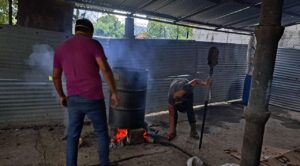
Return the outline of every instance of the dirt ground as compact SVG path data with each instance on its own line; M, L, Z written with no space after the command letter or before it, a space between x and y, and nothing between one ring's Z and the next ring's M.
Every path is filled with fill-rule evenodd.
M161 137L166 135L168 128L168 114L163 114L150 116L146 116L147 123L151 128L159 131L155 141L160 143L146 143L135 145L128 145L121 147L114 148L110 150L110 157L112 164L123 166L185 166L187 159L191 156L197 156L208 165L217 166L227 163L239 163L240 152L243 136L243 129L245 122L242 116L243 110L243 106L238 103L236 103L208 107L207 120L202 148L198 149L199 140L193 139L189 137L189 125L185 114L180 114L176 138L170 142ZM61 140L64 130L63 125L39 126L20 128L8 128L0 130L0 165L3 166L28 166L34 165L47 166L57 166L64 165L65 161L65 147L66 141ZM300 147L300 112L296 112L270 107L272 114L266 125L263 147L263 158L273 157L280 153L295 149ZM97 147L96 139L91 124L85 124L82 134L85 143L80 147L78 155L78 163L82 166L90 166L99 164L96 147ZM196 110L198 128L200 132L203 110Z

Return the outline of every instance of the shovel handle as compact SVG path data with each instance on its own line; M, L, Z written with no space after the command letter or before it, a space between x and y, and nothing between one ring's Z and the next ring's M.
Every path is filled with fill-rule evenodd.
M203 137L204 129L206 118L208 103L211 99L211 87L209 87L206 100L204 106L203 118L202 123L200 138L199 143L199 149L201 149L202 145L202 141ZM212 79L213 71L213 67L210 67L209 75L209 79Z

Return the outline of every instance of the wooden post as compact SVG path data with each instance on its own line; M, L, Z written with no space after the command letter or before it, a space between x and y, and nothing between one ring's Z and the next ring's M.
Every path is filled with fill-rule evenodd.
M248 105L245 109L244 113L246 121L244 132L241 161L241 166L259 166L261 153L265 125L270 116L270 112L268 111L268 107L273 74L278 44L284 30L284 29L281 25L281 23L283 0L263 0L262 5L259 25L256 27L255 34L257 38L257 45L255 53L254 65L254 70L252 80L252 85L250 93L250 97Z

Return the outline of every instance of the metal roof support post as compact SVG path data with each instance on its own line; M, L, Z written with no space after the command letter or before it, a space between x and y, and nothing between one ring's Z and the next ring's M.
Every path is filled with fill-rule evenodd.
M281 23L283 0L263 0L262 5L260 17L260 22L255 31L255 34L257 38L257 45L255 53L254 65L254 70L252 80L252 85L250 93L250 97L248 105L245 109L244 113L246 121L244 132L244 136L243 140L241 161L240 166L259 166L262 147L265 125L269 118L270 114L268 110L268 106L270 94L270 90L272 82L272 77L274 69L276 55L278 44L284 30L284 29L281 25Z
M12 13L12 0L8 0L9 4L9 25L12 25L12 16L13 18Z
M134 39L134 18L132 17L126 17L125 22L125 35L124 37L128 39Z

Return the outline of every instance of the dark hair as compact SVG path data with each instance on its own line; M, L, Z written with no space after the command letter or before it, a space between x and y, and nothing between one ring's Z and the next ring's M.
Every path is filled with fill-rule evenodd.
M78 31L86 32L89 33L93 34L94 30L93 24L92 24L90 20L86 19L79 19L76 21L75 28L75 32Z

